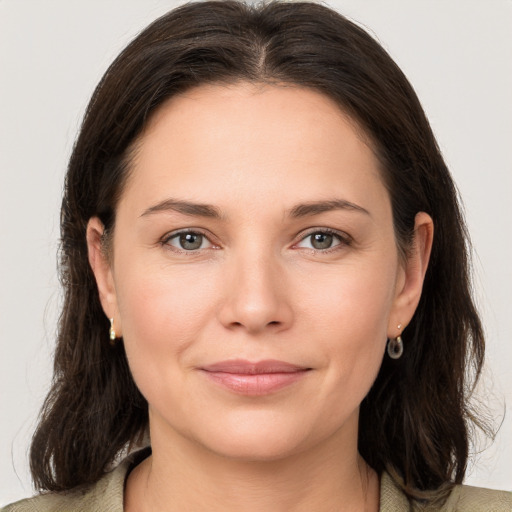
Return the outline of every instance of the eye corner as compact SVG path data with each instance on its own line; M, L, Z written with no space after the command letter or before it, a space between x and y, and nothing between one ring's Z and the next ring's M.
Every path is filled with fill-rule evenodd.
M220 249L219 244L214 243L211 239L212 237L203 230L196 228L188 228L184 229L175 230L164 235L159 242L161 246L176 253L192 255L199 254L205 250L216 249L214 250ZM185 247L184 244L189 244L189 247ZM187 240L188 236L192 239ZM176 243L171 243L172 241L176 241Z
M320 227L316 227L308 230L300 235L299 240L293 244L292 249L305 249L317 253L325 254L339 250L347 246L350 246L352 242L352 237L345 233L331 228ZM312 242L309 247L302 245L306 240L315 235L320 235L317 241L320 244L328 242L326 247L315 247Z

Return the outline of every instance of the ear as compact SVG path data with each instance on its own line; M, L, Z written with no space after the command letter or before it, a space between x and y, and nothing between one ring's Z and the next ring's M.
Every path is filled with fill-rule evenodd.
M92 217L89 221L87 226L86 235L89 263L94 274L98 289L100 301L107 318L113 318L117 337L122 336L120 318L118 313L117 300L111 262L103 247L103 238L104 228L103 224L98 217Z
M396 293L388 325L388 338L394 338L400 335L402 329L410 322L419 303L422 291L423 283L428 265L433 242L434 228L433 222L430 216L424 212L419 212L415 218L414 237L412 246L408 253L406 261L403 264L397 280L397 286Z

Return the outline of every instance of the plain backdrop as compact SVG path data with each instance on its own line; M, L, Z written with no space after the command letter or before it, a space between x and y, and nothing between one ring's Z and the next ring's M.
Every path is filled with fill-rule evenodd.
M0 0L0 435L0 505L32 493L26 456L37 413L49 386L59 297L56 263L59 231L58 220L63 176L82 115L93 88L117 53L148 23L181 2L157 0ZM512 1L506 0L331 0L328 4L366 27L381 42L406 73L420 97L462 195L475 251L475 291L488 337L487 362L483 382L479 389L480 398L489 406L497 427L502 423L494 444L478 438L473 449L479 453L469 467L467 484L512 490L512 427L511 410L504 416L506 404L512 409L512 195Z

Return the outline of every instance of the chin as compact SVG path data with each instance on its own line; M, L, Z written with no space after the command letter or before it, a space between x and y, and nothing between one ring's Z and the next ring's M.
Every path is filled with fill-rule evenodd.
M249 417L236 421L217 423L206 431L197 432L193 438L208 450L226 458L248 461L272 461L286 458L307 449L309 445L314 443L308 429L304 427L304 422L296 421L279 421L275 418L270 417L263 420Z
M211 440L204 446L211 451L222 457L242 461L247 461L260 462L280 460L286 458L302 451L300 442L295 442L291 438L285 439L266 436L253 436L251 439L244 436L232 436L228 438Z

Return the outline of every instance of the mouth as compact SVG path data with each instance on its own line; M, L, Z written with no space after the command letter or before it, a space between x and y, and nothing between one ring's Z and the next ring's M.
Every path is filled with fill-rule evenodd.
M312 368L300 366L277 360L268 360L256 362L241 360L228 360L199 368L210 381L234 393L251 396L260 396L276 392L303 379Z

